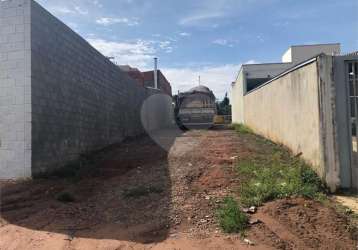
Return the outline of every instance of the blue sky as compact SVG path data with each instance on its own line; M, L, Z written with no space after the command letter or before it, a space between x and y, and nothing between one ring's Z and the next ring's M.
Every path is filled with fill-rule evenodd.
M175 92L179 90L184 91L197 84L197 76L201 74L202 82L212 88L220 99L230 88L230 84L235 78L242 63L259 62L279 62L283 53L290 45L320 43L341 42L343 52L358 50L358 0L211 0L53 0L38 0L39 3L85 38L95 47L107 56L114 56L118 64L129 64L144 70L152 68L152 57L159 57L160 67L172 84Z

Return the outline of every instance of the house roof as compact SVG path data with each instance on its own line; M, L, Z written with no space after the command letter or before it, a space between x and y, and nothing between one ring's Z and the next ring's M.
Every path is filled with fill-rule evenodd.
M203 85L200 85L192 88L188 91L181 93L181 95L188 95L196 93L201 93L212 96L214 99L215 97L212 91L207 87Z
M207 87L202 85L198 85L200 86L197 86L189 90L189 92L200 92L207 93L211 93L211 90Z

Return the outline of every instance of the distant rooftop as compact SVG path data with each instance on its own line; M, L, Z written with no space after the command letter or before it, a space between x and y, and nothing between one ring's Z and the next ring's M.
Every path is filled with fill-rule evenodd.
M310 44L294 45L289 46L292 47L301 47L316 46L330 46L339 45L340 47L340 43L323 43L321 44Z
M329 55L339 55L341 51L341 48L340 43L328 43L326 44L316 44L296 45L290 46L287 51L286 51L282 57L282 62L285 63L292 63L297 64L322 53Z
M207 93L211 93L211 90L207 87L203 85L199 85L199 86L194 87L189 90L189 92L200 92Z
M215 98L215 96L213 92L207 87L203 85L199 85L199 86L194 87L187 91L180 93L181 96L184 96L196 93L201 93L211 96L213 98Z

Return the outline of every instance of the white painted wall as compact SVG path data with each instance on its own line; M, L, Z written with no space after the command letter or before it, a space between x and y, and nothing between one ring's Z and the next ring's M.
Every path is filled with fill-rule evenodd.
M243 100L244 92L246 91L244 88L246 85L245 77L243 73L243 70L241 69L236 81L232 86L231 98L232 110L232 122L235 123L244 123L244 104Z
M255 132L264 136L278 143L281 143L287 146L296 154L302 152L304 158L314 166L321 176L323 175L323 170L319 168L321 162L320 143L319 103L317 68L316 61L306 66L281 77L266 85L248 94L244 97L245 117L245 124L252 128Z
M231 100L232 104L232 119L233 123L245 123L244 114L244 106L243 97L247 91L246 83L246 79L255 78L266 78L270 77L272 78L277 75L278 75L293 66L289 62L288 64L278 63L272 63L268 64L252 64L242 65L241 69L235 83L232 86Z
M31 177L31 74L30 29L30 0L8 0L4 1L0 1L0 178L3 179Z
M292 61L292 51L291 46L284 54L282 57L282 63L291 63Z

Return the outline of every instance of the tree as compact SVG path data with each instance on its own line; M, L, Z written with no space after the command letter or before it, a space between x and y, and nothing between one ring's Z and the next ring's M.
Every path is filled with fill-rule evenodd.
M218 112L218 115L231 115L231 108L230 101L228 97L228 95L226 92L225 96L222 101L216 103Z

